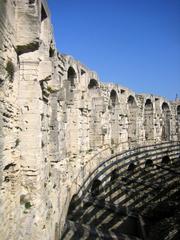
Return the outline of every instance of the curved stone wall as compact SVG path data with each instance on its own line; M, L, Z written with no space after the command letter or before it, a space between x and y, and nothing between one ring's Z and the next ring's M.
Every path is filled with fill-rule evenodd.
M78 188L92 172L97 167L101 161L111 154L151 144L159 144L163 142L176 141L180 140L179 108L180 101L170 101L162 97L149 94L137 94L128 88L115 84L106 84L101 82L98 75L70 56L59 54L56 48L52 30L49 10L45 0L11 0L7 1L3 0L0 3L0 134L0 213L0 230L1 234L0 239L4 240L58 239L62 231L71 197L77 192Z
M116 239L120 237L123 239L164 239L167 237L177 237L179 233L178 216L180 216L179 205L177 206L178 197L180 192L179 186L180 166L179 162L180 142L171 143L152 145L147 147L143 147L117 154L99 164L84 181L81 187L72 198L69 207L66 222L62 239L76 239L77 235L81 239L101 238L104 239Z

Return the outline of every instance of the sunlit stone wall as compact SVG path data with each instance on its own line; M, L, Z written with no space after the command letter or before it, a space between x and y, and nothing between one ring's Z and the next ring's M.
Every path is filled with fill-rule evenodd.
M177 141L180 137L179 110L180 102L171 102L161 97L147 94L137 94L125 87L119 85L102 83L96 73L91 71L86 67L71 57L60 54L56 49L51 26L50 15L46 1L28 0L1 0L0 7L0 150L0 240L58 239L62 230L70 200L77 189L94 168L98 166L99 162L115 151L123 151L134 147L167 141ZM91 161L91 166L84 172L84 166ZM73 185L75 178L77 185ZM96 159L95 155L101 156Z

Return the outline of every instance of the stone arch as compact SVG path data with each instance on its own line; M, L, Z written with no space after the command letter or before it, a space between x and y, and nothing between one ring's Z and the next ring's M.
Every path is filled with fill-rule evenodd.
M67 79L69 83L69 84L71 87L75 87L75 80L77 77L77 75L73 67L70 66L68 69L67 74Z
M147 99L145 103L144 110L144 124L145 136L145 140L153 140L154 138L154 120L153 105L152 101L149 99Z
M151 159L147 159L145 162L145 168L152 167L153 165L153 161Z
M110 114L110 118L111 134L111 145L118 144L119 142L119 126L118 111L117 107L118 101L118 97L117 93L113 88L110 93L109 106Z
M93 148L97 147L102 146L104 138L103 137L101 129L102 125L101 126L102 120L101 118L102 114L102 107L99 107L100 105L102 106L103 98L101 98L101 97L98 80L96 79L99 77L92 75L90 76L88 87L88 102L90 106L90 108L88 112L89 118L88 116L89 124L90 126L88 130L90 147Z
M88 89L97 89L99 85L97 81L98 80L92 79L91 78L88 85Z
M128 140L129 142L133 142L136 141L136 130L137 132L136 128L137 114L137 105L135 99L131 94L128 98L127 102L128 106Z
M166 102L163 102L162 107L162 131L161 140L164 141L169 141L170 139L170 120L171 114L169 106Z
M54 45L52 40L51 40L49 48L49 56L50 58L54 57L55 53L55 50Z
M93 78L91 78L88 85L88 90L90 99L96 102L97 98L96 100L93 98L96 98L100 96L99 88L99 84L97 80Z
M111 107L115 107L117 105L118 101L118 97L117 93L113 88L110 93L110 105Z
M180 120L180 105L178 105L177 108L177 112L178 120Z
M29 0L29 5L33 5L33 7L36 3L36 0Z
M116 180L119 176L118 171L119 170L115 169L111 172L110 177L110 181L112 182Z
M180 140L180 105L178 105L177 108L177 130L178 140Z
M135 170L136 166L132 161L128 166L127 172L128 171L129 172L133 172Z
M169 107L168 103L164 102L163 102L162 106L162 110L167 110L168 109L169 111Z
M169 164L170 163L170 159L168 155L164 156L163 155L161 163L165 165Z
M41 21L45 20L47 18L47 14L43 5L42 3L41 10Z
M102 190L102 183L99 179L95 179L92 183L91 189L91 193L93 197L95 197L99 196Z

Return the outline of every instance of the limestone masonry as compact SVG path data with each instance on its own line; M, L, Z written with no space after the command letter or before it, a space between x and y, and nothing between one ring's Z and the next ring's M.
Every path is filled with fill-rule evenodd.
M175 142L180 140L180 104L179 100L172 102L162 97L149 94L137 94L133 91L119 85L102 83L97 74L69 56L58 53L55 46L48 7L46 0L0 0L0 240L49 240L60 239L65 223L70 201L83 184L86 178L106 159L114 154L139 147L169 142Z

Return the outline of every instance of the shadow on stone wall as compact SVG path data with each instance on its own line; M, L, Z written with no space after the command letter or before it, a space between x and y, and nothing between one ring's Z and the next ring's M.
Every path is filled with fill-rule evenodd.
M136 152L136 160L132 161L132 155L123 167L117 165L118 160L111 164L110 168L105 168L94 176L83 191L82 195L74 195L69 206L69 209L62 239L95 239L101 237L101 239L115 239L115 237L122 239L151 239L164 239L168 236L177 238L167 238L170 239L178 239L180 223L180 212L179 195L180 191L179 187L180 171L179 145L177 142L177 146L167 153L162 143L156 150L156 160L152 160L154 153L145 149L146 153L148 152L148 157L144 157L143 162L140 161L141 156Z

